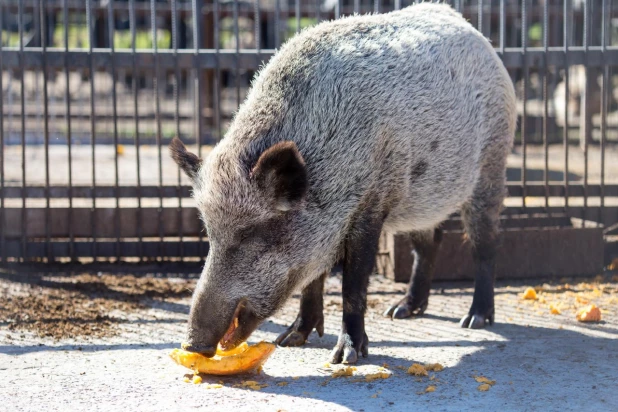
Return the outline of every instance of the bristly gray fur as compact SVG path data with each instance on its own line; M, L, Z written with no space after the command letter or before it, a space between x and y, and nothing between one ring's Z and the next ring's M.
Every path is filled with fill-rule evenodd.
M353 215L368 202L385 216L386 231L417 231L431 229L464 206L472 208L485 191L493 199L503 199L495 191L503 191L505 160L512 142L516 125L516 101L511 79L489 42L449 6L425 3L386 14L348 17L311 27L288 41L259 73L248 96L237 113L226 135L205 160L196 181L194 196L208 230L211 247L198 293L223 295L231 301L243 296L260 317L270 316L293 292L333 267ZM305 162L309 184L306 196L297 208L284 212L272 208L270 200L248 179L251 169L265 150L281 141L294 141ZM261 228L258 234L250 228Z

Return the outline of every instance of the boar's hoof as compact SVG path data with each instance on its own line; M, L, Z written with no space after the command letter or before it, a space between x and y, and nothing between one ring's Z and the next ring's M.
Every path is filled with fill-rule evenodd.
M354 364L357 362L359 353L366 358L368 355L368 339L366 333L363 332L363 338L357 343L352 341L352 338L347 334L340 335L338 342L331 354L330 363L335 364L343 363L344 364Z
M419 316L423 315L429 303L426 300L420 304L413 302L409 303L405 297L399 303L392 306L386 310L383 314L384 317L395 319L403 319L408 318L414 316Z
M299 332L294 330L290 331L288 330L280 335L277 339L275 343L283 347L296 347L304 345L308 337Z
M494 312L493 307L491 310L484 313L479 311L464 316L460 322L460 326L463 328L478 329L484 328L487 324L492 325L494 321Z
M315 328L319 336L322 337L324 333L324 320L323 315L317 316L313 320L304 319L299 315L295 322L282 333L278 337L275 342L278 345L284 347L296 347L304 345L314 328Z

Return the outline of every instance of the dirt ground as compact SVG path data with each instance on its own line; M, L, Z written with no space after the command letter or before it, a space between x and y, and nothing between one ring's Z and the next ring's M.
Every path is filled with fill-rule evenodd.
M0 273L0 394L5 410L168 410L202 409L211 411L228 410L266 411L331 410L373 411L430 408L437 410L618 410L618 272L609 272L594 279L558 279L554 282L500 283L496 291L496 324L482 331L460 329L456 322L470 304L472 291L469 284L438 283L434 286L427 314L421 318L394 322L380 316L384 309L398 298L406 286L373 276L368 297L367 330L370 341L370 357L361 360L351 377L331 377L341 367L324 364L337 338L341 315L340 278L337 274L328 279L325 294L326 333L321 339L314 333L304 348L278 348L258 375L221 378L203 376L203 384L184 383L188 370L171 362L167 355L182 340L195 278L98 274L46 275ZM296 316L299 300L295 295L285 307L256 331L249 342L273 341ZM602 322L586 324L575 321L575 311L592 303L602 308ZM418 377L406 373L411 364L437 363L444 365L445 370ZM522 293L528 285L537 290L537 300L523 300Z
M32 331L40 337L49 337L59 340L79 336L87 337L91 336L102 337L114 336L120 332L116 325L122 321L122 317L114 316L113 313L131 312L148 307L141 301L147 298L157 298L161 299L190 297L193 287L189 288L187 283L161 278L126 276L80 274L75 276L46 278L38 277L29 283L23 283L17 287L5 286L5 298L0 304L0 318L8 322L8 329L15 332L22 330Z

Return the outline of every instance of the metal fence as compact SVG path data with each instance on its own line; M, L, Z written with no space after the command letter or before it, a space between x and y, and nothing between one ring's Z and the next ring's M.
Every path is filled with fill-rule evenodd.
M234 112L244 98L255 71L274 54L276 48L304 27L354 13L385 12L409 6L416 1L300 0L209 1L197 0L0 0L0 87L0 262L150 261L177 260L200 262L209 248L195 210L187 180L167 155L166 144L176 135L203 157L224 134ZM609 226L618 222L618 98L614 66L618 65L618 16L612 0L447 0L492 41L516 84L520 118L515 147L509 158L507 216L567 215Z

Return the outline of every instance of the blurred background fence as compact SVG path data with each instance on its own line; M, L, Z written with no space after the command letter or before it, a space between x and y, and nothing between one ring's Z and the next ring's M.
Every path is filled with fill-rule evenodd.
M203 157L224 134L235 111L244 98L255 73L286 40L305 27L355 13L382 13L411 5L415 1L391 0L253 0L0 0L0 89L0 262L155 261L168 260L201 261L209 250L185 178L168 156L166 146L176 135ZM451 4L490 39L511 74L518 96L519 125L515 145L508 162L509 195L505 215L529 218L544 216L575 217L602 227L607 235L615 233L618 220L618 78L618 13L613 0L450 0Z

